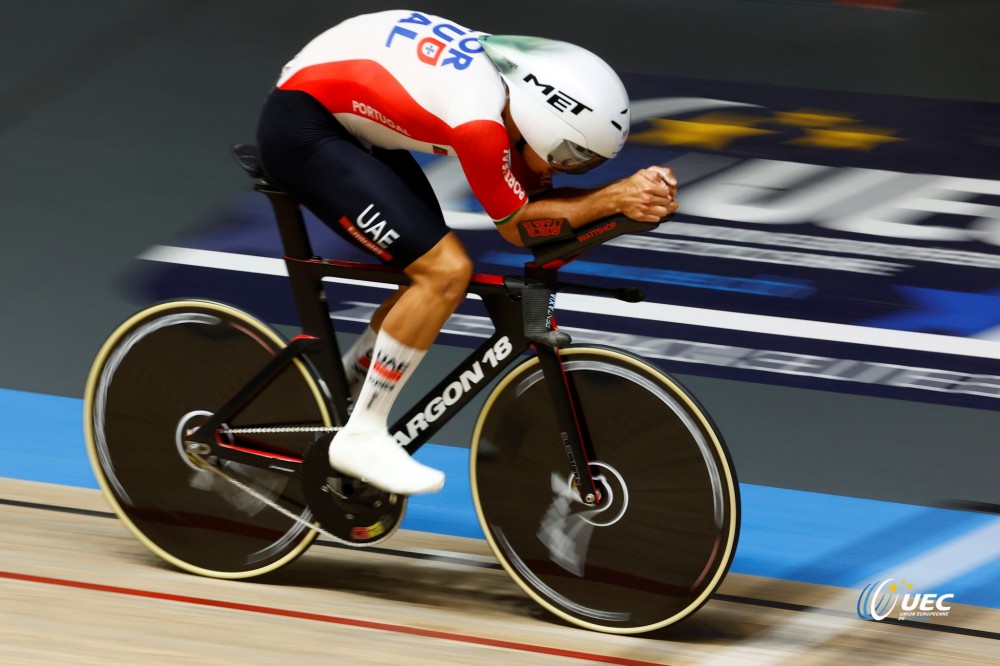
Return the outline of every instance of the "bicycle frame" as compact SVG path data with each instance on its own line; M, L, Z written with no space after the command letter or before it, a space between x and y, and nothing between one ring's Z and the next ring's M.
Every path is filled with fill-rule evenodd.
M399 409L390 434L409 452L415 452L477 394L489 387L470 445L468 479L482 535L506 572L536 602L564 620L584 628L623 634L654 630L690 616L718 589L733 559L739 531L739 487L723 438L695 397L667 373L625 350L584 344L564 350L570 338L554 326L555 294L564 291L640 301L641 291L560 283L559 268L593 246L625 233L649 231L650 225L612 216L575 229L563 218L526 220L515 227L529 252L522 276L475 275L468 296L481 299L495 328L412 407ZM383 266L327 260L314 256L299 205L255 170L251 146L237 153L274 207L302 332L289 342L251 314L221 303L185 298L146 307L118 326L97 353L84 392L84 436L95 477L117 516L153 554L185 571L223 579L243 579L272 572L300 556L320 532L351 546L373 546L400 528L408 498L339 473L328 463L329 446L345 435L335 427L350 423L349 388L331 318L365 321L358 308L340 311L344 282L391 288L408 283L405 273Z
M342 278L403 286L410 281L400 270L384 266L322 259L313 254L300 206L283 191L261 183L254 188L267 196L274 210L285 252L285 261L303 331L236 394L186 440L210 447L211 452L233 461L283 472L295 472L302 460L260 447L259 443L241 440L224 441L216 434L296 359L308 359L326 386L328 407L337 427L347 422L349 392L323 284L324 279ZM525 276L474 275L467 291L482 299L496 332L481 345L390 427L390 431L411 455L427 442L449 419L529 349L537 352L559 417L561 445L565 447L581 498L590 505L600 498L589 470L585 432L570 385L564 374L556 347L527 338L521 296L525 283L543 284L553 291L568 288L581 293L600 293L621 297L623 291L557 283L556 270L562 262L539 266L528 262ZM547 320L553 324L551 299Z

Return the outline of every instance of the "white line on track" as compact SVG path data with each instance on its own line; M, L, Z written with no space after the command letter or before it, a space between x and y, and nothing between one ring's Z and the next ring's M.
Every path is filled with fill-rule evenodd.
M808 320L714 310L649 302L625 303L613 299L573 294L561 294L558 301L561 309L680 324L771 335L846 343L981 358L1000 359L1000 341L893 330ZM283 259L171 246L154 246L138 257L145 260L275 276L288 276ZM393 285L357 280L337 279L341 283L385 289L395 289Z

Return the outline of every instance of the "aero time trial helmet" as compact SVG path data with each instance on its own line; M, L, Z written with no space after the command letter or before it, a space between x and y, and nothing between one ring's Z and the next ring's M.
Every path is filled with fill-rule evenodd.
M623 146L629 130L629 99L621 80L606 62L586 49L561 41L535 37L500 35L483 35L478 38L486 53L496 66L508 86L511 117L528 145L557 170L577 173L586 171L615 156Z

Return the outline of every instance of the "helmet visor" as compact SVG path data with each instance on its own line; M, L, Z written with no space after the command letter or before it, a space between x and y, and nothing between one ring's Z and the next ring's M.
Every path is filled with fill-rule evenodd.
M560 172L571 173L581 173L591 170L608 159L601 155L568 140L563 140L549 151L545 160L555 169Z

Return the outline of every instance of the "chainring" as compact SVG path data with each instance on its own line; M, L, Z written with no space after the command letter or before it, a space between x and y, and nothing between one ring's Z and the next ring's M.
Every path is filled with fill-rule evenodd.
M390 537L399 528L407 502L407 496L386 492L373 487L368 484L336 472L329 464L328 453L330 438L325 436L310 445L305 454L301 470L303 494L316 520L324 530L347 545L361 547L374 545Z

